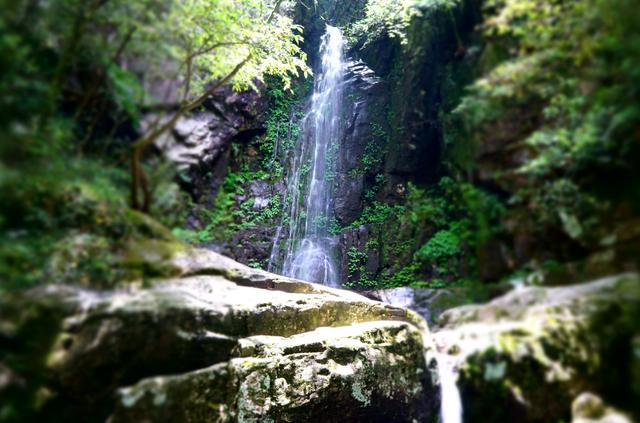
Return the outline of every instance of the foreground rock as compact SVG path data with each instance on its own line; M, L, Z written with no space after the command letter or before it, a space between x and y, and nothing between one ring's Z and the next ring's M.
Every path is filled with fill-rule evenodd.
M460 374L459 382L468 421L499 422L541 422L570 421L574 402L574 421L620 421L622 414L611 412L609 406L638 414L640 397L640 277L630 274L599 280L588 284L557 288L527 288L515 291L484 305L462 307L445 312L440 318L441 330L433 334L438 348L456 357ZM603 411L585 420L582 404L593 402L584 400L586 391L597 394L608 406L599 405Z
M424 386L427 382L421 350L422 340L419 332L409 324L398 322L369 322L347 327L319 329L287 338L272 336L258 336L242 339L233 351L233 357L229 362L184 375L152 378L144 380L130 388L121 389L113 421L139 422L147 419L151 421L208 421L231 418L242 422L275 421L297 422L306 421L411 421L415 419L427 422L428 396Z
M251 269L207 251L182 251L168 263L177 278L158 280L146 286L99 291L66 285L51 285L35 289L15 298L3 298L0 307L0 336L3 343L0 394L5 399L0 406L0 420L85 421L144 421L413 421L428 421L435 417L439 399L425 362L424 321L410 311L378 303L355 294L293 280Z

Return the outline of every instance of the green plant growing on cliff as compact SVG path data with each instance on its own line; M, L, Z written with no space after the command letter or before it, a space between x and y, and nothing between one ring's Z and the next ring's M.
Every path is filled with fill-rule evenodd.
M284 174L282 167L281 160L285 153L293 149L300 133L301 109L302 99L308 94L309 86L303 83L294 84L289 90L285 89L283 82L277 78L267 78L268 94L270 98L270 104L267 111L266 132L264 136L260 138L258 146L261 157L262 167L276 174L277 179L281 179Z
M460 253L460 241L455 226L450 230L443 230L439 231L425 244L416 252L416 257L421 260L430 260L440 264L443 259L449 259Z
M326 161L325 170L325 180L328 182L333 182L337 175L336 169L339 149L339 145L336 141L332 143L330 143L325 154L325 163Z
M240 172L229 172L226 176L214 202L213 207L201 209L201 219L205 224L203 229L197 233L197 240L187 232L182 233L184 240L199 243L227 240L240 230L251 228L261 225L272 223L281 216L283 207L281 198L277 194L268 198L266 206L256 209L255 204L255 198L247 198L242 201L238 200L245 197L245 187L255 181L268 179L270 175L261 170L253 172L246 169Z
M381 165L383 159L384 153L384 147L376 141L371 141L366 144L364 154L361 160L362 171L365 173L374 169Z
M500 228L496 224L504 211L502 204L494 197L468 183L457 183L450 178L446 177L441 179L437 186L426 192L410 187L410 196L413 207L409 217L413 222L423 219L430 223L436 231L426 244L419 248L415 256L418 261L425 264L434 264L438 272L442 274L457 274L454 268L450 268L450 264L455 262L466 256L467 263L471 267L468 271L473 275L473 269L475 250L490 238L499 233Z
M637 207L640 201L637 189L629 181L637 179L640 138L635 130L640 122L639 94L640 78L636 70L640 65L640 55L638 49L640 14L630 1L573 0L564 2L493 0L485 3L486 19L483 28L488 43L483 59L483 75L472 86L450 118L449 133L452 147L463 145L470 139L475 147L484 147L488 140L508 145L510 149L526 149L530 158L521 162L515 172L521 182L512 194L512 203L533 212L528 216L532 221L559 229L584 245L593 229L583 229L583 223L594 229L609 226L607 206L624 197ZM567 201L554 201L551 194L559 189L570 191Z
M348 279L344 286L351 288L361 289L366 288L370 289L378 286L377 281L376 281L370 277L366 270L366 264L368 259L367 252L360 251L353 245L347 252L347 257L348 263L347 267L348 273Z
M389 142L389 136L380 123L372 122L370 125L373 138L368 141L365 145L363 154L358 165L349 171L348 175L352 177L369 173L379 168L380 168L385 156Z
M350 223L349 228L356 228L362 225L381 223L390 218L402 215L404 211L404 207L401 205L392 205L378 201L374 201L365 206L360 217L351 224Z
M347 28L347 35L352 43L362 40L364 46L379 39L383 36L387 36L392 39L398 39L403 45L408 43L407 36L407 30L413 18L436 8L451 8L457 4L459 0L369 0L365 9L365 14L364 18L354 23Z
M426 188L421 188L409 183L407 197L403 212L397 216L396 221L389 221L383 228L383 233L394 233L393 237L384 244L382 253L384 261L389 268L382 271L378 282L380 286L401 286L412 285L429 286L454 284L475 276L475 250L489 239L499 233L498 221L503 212L503 207L495 197L468 184L445 177L436 184ZM424 242L416 239L416 234L427 234L428 238Z

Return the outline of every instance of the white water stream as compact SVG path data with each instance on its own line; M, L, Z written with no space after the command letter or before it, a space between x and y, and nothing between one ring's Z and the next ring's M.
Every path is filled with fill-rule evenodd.
M285 204L288 210L276 232L268 270L288 276L332 286L339 286L334 253L334 239L328 231L328 222L332 217L333 197L333 181L327 176L334 173L333 164L329 158L332 148L336 148L343 133L341 114L344 97L345 62L344 57L345 40L339 28L328 26L320 47L321 68L316 77L309 110L302 123L302 131L293 156L285 160L289 168ZM440 423L462 423L462 402L456 383L456 374L451 357L439 353L436 357L440 382L441 398Z
M329 158L332 146L336 146L343 132L341 113L343 98L343 87L345 72L344 50L345 40L339 28L328 26L326 32L322 38L320 48L321 68L315 79L314 90L309 111L303 122L301 135L287 177L287 197L285 203L290 209L277 231L268 270L288 276L332 286L338 286L338 277L334 254L334 240L328 230L328 225L332 217L333 201L332 195L333 183L329 175L333 174L332 162Z
M438 365L438 376L440 384L441 403L440 408L440 423L462 423L463 408L460 393L456 383L456 374L452 358L444 354L437 354L436 358Z

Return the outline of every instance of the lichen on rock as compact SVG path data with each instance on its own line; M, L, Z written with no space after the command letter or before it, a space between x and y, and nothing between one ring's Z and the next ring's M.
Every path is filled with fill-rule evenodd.
M556 288L527 288L515 291L484 305L465 306L445 312L440 320L441 328L434 333L436 345L442 350L456 356L460 371L460 386L465 404L465 415L472 419L482 415L483 421L507 421L546 422L555 419L570 419L572 400L582 392L591 390L624 408L631 409L634 405L630 377L633 360L625 360L631 353L632 340L640 333L637 320L640 315L640 280L636 274L626 274L579 285ZM492 407L496 402L505 403L505 407ZM620 380L629 380L629 386L620 385Z
M54 416L98 420L110 417L112 422L167 421L328 421L361 421L375 415L374 421L425 421L435 416L437 394L425 364L424 351L429 345L427 324L411 311L379 303L349 292L298 281L249 268L214 253L180 249L166 263L181 277L155 279L149 284L99 290L62 284L39 287L1 300L0 327L2 336L27 348L18 355L4 354L2 360L15 382L28 377L16 398L30 418L48 421ZM37 338L28 330L35 325L48 331Z

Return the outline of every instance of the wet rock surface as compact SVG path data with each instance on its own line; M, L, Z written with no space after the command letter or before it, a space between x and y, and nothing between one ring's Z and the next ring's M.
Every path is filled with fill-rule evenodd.
M398 307L408 308L414 310L428 322L436 322L441 314L447 310L459 305L464 302L464 298L459 297L454 290L444 289L414 288L404 287L402 288L394 288L371 291L366 291L361 293L369 298L380 301Z

